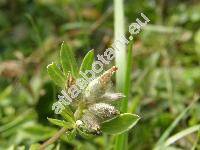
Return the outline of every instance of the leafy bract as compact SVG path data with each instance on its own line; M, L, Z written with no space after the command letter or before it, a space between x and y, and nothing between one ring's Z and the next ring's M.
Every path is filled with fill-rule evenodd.
M87 70L91 70L93 61L94 61L94 50L90 50L86 55L84 58L80 68L80 69L79 73L80 71L85 72Z
M69 128L73 128L73 124L69 122L65 122L64 120L60 120L51 118L47 118L51 123L58 126L65 127L71 129Z
M101 125L101 130L106 133L111 134L119 134L129 130L136 125L140 118L139 116L133 114L127 113L126 113L119 115L119 116L107 121L103 122Z
M64 87L65 85L65 80L66 82L64 74L62 72L57 66L55 63L51 63L53 64L49 64L47 67L47 70L50 77L55 83L56 84L60 87Z
M78 68L75 58L74 54L72 50L68 45L63 42L61 46L60 55L61 62L64 74L67 75L69 71L70 73L71 71L71 73L74 77L77 76L78 72Z
M64 136L64 137L67 141L71 141L75 139L77 132L75 127L72 131L67 132Z

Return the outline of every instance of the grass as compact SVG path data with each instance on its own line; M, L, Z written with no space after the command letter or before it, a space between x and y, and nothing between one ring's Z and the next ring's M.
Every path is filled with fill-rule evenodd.
M195 102L197 102L199 100L199 96L197 95L195 95L190 105L186 108L184 110L173 122L165 131L162 135L158 141L156 145L156 148L154 149L159 149L164 146L165 141L167 146L168 146L170 142L171 145L171 141L172 139L168 139L167 141L167 139L171 133L181 120L181 119L187 115L188 115L188 113L193 106L194 106ZM198 127L195 127L195 132L196 130L198 131ZM177 137L172 137L173 139L176 138L178 137L176 136ZM192 130L194 133L193 129ZM187 135L187 132L186 133Z
M121 111L125 113L126 112L128 111L128 101L130 89L131 81L130 79L131 73L132 66L131 68L132 62L132 41L130 45L129 43L128 54L128 56L126 50L126 45L119 45L119 51L115 51L115 63L119 70L116 75L116 83L117 89L123 92L126 96L121 103ZM119 40L122 35L125 36L125 31L124 24L125 26L124 11L124 1L122 0L114 0L114 39L115 41ZM128 133L124 133L120 135L119 134L116 138L115 145L115 150L123 150L127 149L128 145Z

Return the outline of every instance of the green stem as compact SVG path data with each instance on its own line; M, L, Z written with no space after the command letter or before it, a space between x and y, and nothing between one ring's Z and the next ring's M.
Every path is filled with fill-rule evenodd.
M126 45L124 44L117 44L116 40L120 40L121 36L123 36L125 35L124 26L124 17L123 4L123 0L114 0L114 38L115 44L119 50L117 51L116 49L115 53L115 57L116 57L115 61L117 68L118 66L118 71L116 75L116 81L117 89L122 92L124 92L125 88L126 72L126 50L125 52ZM115 150L124 150L127 142L128 137L127 139L128 134L126 133L119 135L116 137ZM122 102L121 106L122 110L121 108L122 113L127 111L127 102L126 100Z
M121 39L122 38L120 37L125 35L124 26L124 21L123 4L123 0L114 0L114 41L116 42L115 44L118 48L120 50L116 50L115 53L115 61L116 65L118 68L118 72L116 74L116 79L117 89L123 92L125 83L125 79L126 65L126 53L125 48L126 48L125 44L120 44L117 42L116 41Z

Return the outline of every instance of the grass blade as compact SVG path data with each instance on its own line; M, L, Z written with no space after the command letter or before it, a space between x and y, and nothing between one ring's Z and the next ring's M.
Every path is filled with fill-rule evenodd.
M117 45L117 43L115 43L117 46L119 50L120 51L116 51L115 54L116 60L115 58L116 65L119 69L119 70L116 74L116 81L117 89L124 92L127 94L129 90L128 91L129 87L130 86L125 84L129 81L128 85L130 82L130 78L128 77L127 79L126 74L126 73L130 71L125 67L127 67L126 58L126 52L125 50L126 46L125 44L121 44ZM125 35L124 26L124 19L123 0L114 0L114 28L115 32L114 36L114 40L117 41L121 36ZM127 139L128 134L126 133L119 135L116 137L115 150L123 150L128 148L124 146L127 146ZM127 107L128 102L128 99L123 100L121 106L121 111L123 112L127 112L128 106ZM131 66L131 62L129 65Z
M132 62L132 50L133 42L131 42L128 47L128 51L127 64L126 74L125 81L124 93L126 97L124 98L122 102L121 107L122 112L127 112L128 110L128 98L131 86L131 78ZM116 139L116 143L115 148L118 150L123 149L125 145L128 146L128 141L127 143L128 137L128 133L123 133L123 134L118 136Z
M131 42L128 47L128 52L127 61L126 65L127 64L126 70L125 85L124 89L124 93L126 97L123 99L122 108L121 108L123 112L127 112L128 110L128 102L129 94L131 87L131 78L132 64L133 60L132 62L132 50L133 42Z
M195 141L191 150L195 150L197 147L199 142L200 136L200 126L198 132L198 133Z
M200 129L200 125L196 125L192 127L190 127L172 136L168 139L166 141L164 145L167 146L168 146L174 143L178 140L190 134L199 130Z
M123 90L125 86L125 81L126 63L126 53L125 48L126 48L125 44L120 44L116 42L117 43L113 43L118 47L119 50L116 50L115 53L115 61L116 65L119 69L117 73L116 74L116 79L117 89L123 91ZM114 41L120 40L121 36L125 35L124 26L124 17L123 4L123 0L114 0Z
M192 107L193 105L199 98L198 96L196 97L195 95L194 99L188 107L184 109L184 110L173 122L166 130L162 135L158 142L157 143L155 149L157 149L164 144L164 143L169 136L170 134L173 130L178 124L180 121L187 113Z

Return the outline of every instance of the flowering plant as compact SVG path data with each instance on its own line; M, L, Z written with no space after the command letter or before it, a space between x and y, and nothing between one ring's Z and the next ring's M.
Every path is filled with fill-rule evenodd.
M117 134L122 133L132 128L139 120L139 116L132 114L127 113L121 114L119 110L114 106L114 102L124 98L125 96L121 93L115 93L112 89L112 85L111 78L113 74L117 71L117 67L114 66L109 69L95 78L89 83L87 85L85 89L82 89L81 94L71 101L70 105L66 105L65 96L60 99L59 97L59 102L62 106L63 109L60 114L64 120L49 118L48 119L50 122L63 128L57 133L60 135L57 135L43 144L40 149L42 149L56 140L63 134L68 140L75 138L76 134L80 134L84 137L89 137L103 133L113 134ZM58 86L62 88L64 92L68 90L68 88L76 84L76 79L79 75L79 72L82 71L91 69L92 64L94 60L94 50L88 52L83 61L79 70L78 69L73 52L69 47L63 43L61 47L60 55L62 68L60 69L57 64L53 63L47 66L47 70L51 78ZM55 109L54 104L51 108Z

